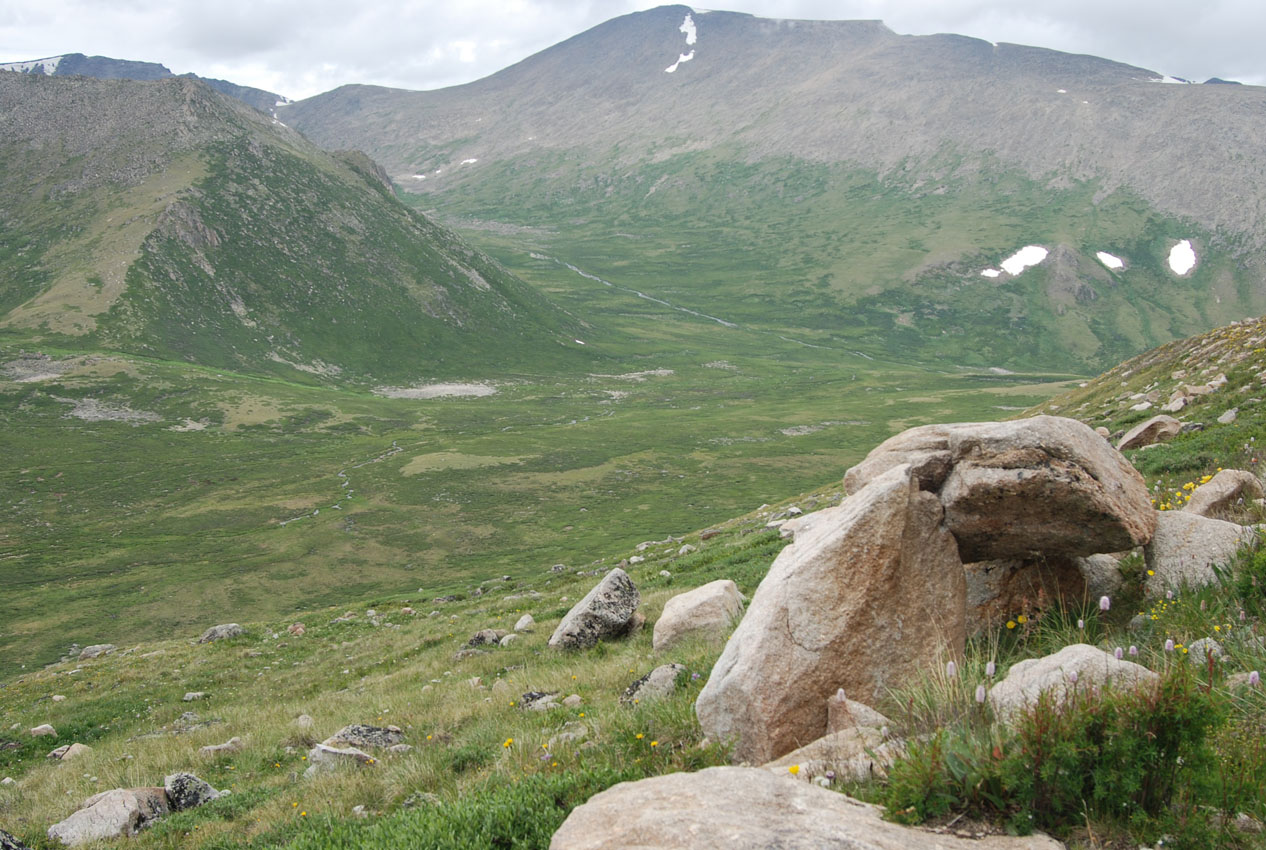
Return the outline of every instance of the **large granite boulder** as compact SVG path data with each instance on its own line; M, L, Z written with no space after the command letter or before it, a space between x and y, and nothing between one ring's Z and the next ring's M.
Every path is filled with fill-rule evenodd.
M886 470L908 462L922 490L937 493L945 509L945 522L956 538L965 562L1055 555L1078 556L1125 550L1146 542L1154 531L1155 520L1149 494L1139 473L1088 426L1069 418L1039 416L1011 422L934 425L911 429L884 442L844 476L848 492L857 493Z
M85 801L80 809L64 820L49 827L47 834L49 838L68 846L74 846L100 840L133 835L151 822L169 813L170 809L164 788L137 788L133 789L115 789L92 796Z
M1135 426L1125 433L1116 447L1120 451L1134 449L1167 441L1181 433L1183 423L1171 416L1163 414L1153 417Z
M720 579L673 597L666 602L662 613L654 627L652 644L655 651L664 651L686 639L694 637L704 637L721 641L736 621L741 618L743 610L743 598L734 582L727 579Z
M640 603L640 595L630 577L619 567L613 569L582 599L564 617L548 642L549 647L568 649L591 648L601 640L622 637L635 629L638 623L637 610Z
M1181 511L1208 517L1212 517L1224 513L1239 501L1245 499L1259 499L1263 497L1263 489L1261 481L1253 473L1241 470L1225 469L1219 471L1207 482L1198 486L1192 493L1190 501L1183 507Z
M1131 688L1157 681L1159 676L1147 668L1129 661L1115 659L1113 654L1086 644L1073 644L1042 658L1024 660L1012 666L1006 677L989 691L988 699L996 715L1005 723L1010 722L1027 707L1035 704L1042 693L1049 693L1057 704L1064 702L1075 689L1084 692L1110 684L1117 689Z
M1018 850L1058 850L1062 845L1040 834L1021 838L994 836L979 840L965 839L885 822L880 808L762 768L716 767L693 773L675 773L617 785L594 796L571 813L551 839L550 850L772 850Z
M703 729L712 739L734 741L734 758L761 764L823 736L827 721L827 698L841 688L857 700L873 703L890 689L910 681L916 674L962 652L965 641L965 577L953 537L942 525L943 512L935 495L921 491L909 465L886 472L846 501L836 523L783 549L755 593L745 617L733 633L697 701L696 712Z
M1183 585L1198 587L1210 584L1216 580L1214 568L1231 562L1239 548L1255 540L1258 533L1252 528L1183 511L1157 512L1158 522L1155 534L1144 550L1146 563L1150 573L1144 589L1149 596L1161 595L1166 589L1176 589Z

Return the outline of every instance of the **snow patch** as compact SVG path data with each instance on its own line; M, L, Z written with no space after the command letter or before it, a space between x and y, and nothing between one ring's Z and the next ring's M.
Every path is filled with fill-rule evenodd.
M688 13L678 31L685 33L687 46L692 46L696 43L697 37L696 27L693 21L691 14Z
M27 61L0 64L0 70L11 71L27 74L32 73L41 73L49 76L53 75L64 56L57 56Z
M465 165L466 164L473 164L478 162L478 158L470 158L462 160L461 164Z
M1049 252L1045 247L1029 245L1023 248L1001 263L1002 269L1013 276L1017 276L1028 268L1039 264L1045 260Z
M415 174L411 177L416 180L425 180L427 175L422 174Z
M691 50L689 54L680 54L677 61L672 65L665 69L665 73L674 73L682 63L690 61L694 58L695 51Z
M988 278L996 278L1001 275L1001 271L993 268L988 268L981 271L981 276Z
M1062 94L1068 94L1067 90L1063 89L1059 89L1058 88L1057 93Z
M1125 263L1122 259L1106 252L1100 251L1094 256L1106 267L1113 270L1118 270L1124 267Z
M681 53L676 61L672 65L665 69L665 73L674 73L682 63L692 61L695 55L695 51L692 46L696 44L697 38L697 30L691 14L687 13L683 22L678 29L686 36L686 45L693 48L687 53Z
M583 341L578 339L574 339L574 342L578 344L583 346L587 344Z
M1168 264L1173 272L1180 276L1188 274L1196 265L1197 258L1190 240L1182 240L1171 249L1168 260Z

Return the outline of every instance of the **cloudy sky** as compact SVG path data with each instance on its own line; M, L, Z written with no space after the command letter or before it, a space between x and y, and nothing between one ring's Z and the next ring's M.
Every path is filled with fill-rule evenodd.
M301 98L347 83L368 83L416 89L432 89L477 79L612 17L665 3L630 0L360 0L218 0L0 0L0 62L25 60L71 52L159 62L178 73L190 71ZM832 19L879 18L900 34L947 32L1102 56L1183 78L1203 80L1213 76L1266 85L1266 4L1259 0L1045 0L720 0L710 7L774 17Z

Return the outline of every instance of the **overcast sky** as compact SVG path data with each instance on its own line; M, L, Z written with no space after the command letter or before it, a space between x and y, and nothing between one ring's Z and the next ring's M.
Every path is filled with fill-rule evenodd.
M0 0L0 62L25 60L72 52L158 62L178 73L193 71L301 99L347 83L366 83L416 89L438 88L478 79L612 17L665 4L632 0L360 0L139 0ZM1201 81L1213 76L1266 85L1266 2L1259 0L1045 0L730 0L707 7L785 18L834 19L878 18L905 35L947 32L1102 56L1179 77Z

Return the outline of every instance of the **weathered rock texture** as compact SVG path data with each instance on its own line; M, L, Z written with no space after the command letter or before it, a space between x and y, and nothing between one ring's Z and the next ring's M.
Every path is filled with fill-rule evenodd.
M1144 551L1148 569L1154 573L1148 577L1145 587L1147 594L1155 596L1170 588L1175 589L1184 584L1195 587L1207 585L1216 579L1214 566L1229 564L1239 548L1255 539L1257 532L1252 528L1181 511L1158 512L1157 530Z
M880 809L840 794L758 768L716 767L693 773L675 773L634 782L621 783L594 796L573 811L552 838L550 850L769 850L1014 850L1056 850L1063 846L1042 835L1017 838L996 836L977 841L928 832L882 821Z
M991 689L988 698L997 716L1006 723L1027 706L1035 705L1041 693L1049 693L1057 703L1062 703L1074 689L1083 692L1109 684L1118 689L1130 688L1159 680L1157 674L1140 665L1124 660L1117 660L1112 654L1086 644L1074 644L1044 658L1024 660L1012 666L1005 678Z
M240 624L233 623L214 626L206 630L199 639L197 643L207 643L238 636L244 634L245 630Z
M1174 417L1162 414L1153 417L1130 429L1118 443L1117 450L1123 451L1167 441L1178 435L1182 428L1182 423Z
M1112 597L1124 583L1124 578L1121 573L1118 558L1109 554L1096 554L1074 560L1083 578L1085 585L1087 598L1093 600L1106 595Z
M679 680L688 670L685 666L676 663L659 666L627 687L619 702L624 705L630 705L656 701L672 695L676 688Z
M401 729L394 726L382 727L360 724L351 724L343 728L323 742L326 746L336 748L349 747L364 748L371 747L384 749L404 742L405 737Z
M910 466L900 466L883 474L845 502L837 523L782 550L756 592L745 617L728 642L695 706L703 730L716 740L735 740L735 758L761 764L823 736L827 726L827 698L841 688L861 701L875 701L891 688L950 656L961 654L964 644L965 577L953 538L942 525L942 508L934 495L919 490Z
M30 850L27 846L23 844L14 836L0 828L0 850Z
M847 491L855 494L885 470L908 462L922 490L938 493L945 510L945 524L955 534L964 561L1058 555L1077 556L1125 550L1146 542L1155 530L1154 510L1140 473L1087 426L1068 418L1042 416L1011 422L932 425L909 430L882 443L844 477Z
M211 785L193 774L183 772L170 775L165 777L164 788L172 811L181 811L203 805L219 798L219 793Z
M721 579L673 597L666 602L662 613L654 627L652 644L655 651L663 651L688 638L701 637L722 640L735 621L741 618L743 610L743 598L734 581Z
M887 717L867 705L847 698L846 693L841 689L827 700L827 734L847 729L853 729L861 727L869 727L876 730L891 729L893 724Z
M1263 497L1263 488L1260 480L1253 473L1241 470L1223 469L1215 474L1212 479L1196 488L1192 494L1190 501L1182 508L1183 512L1192 513L1207 517L1213 517L1224 513L1241 499L1258 499Z
M973 635L998 626L1017 614L1061 602L1067 607L1086 600L1088 592L1083 573L1074 559L1058 556L1025 560L1001 559L965 564L967 583L967 631Z
M367 753L353 747L339 748L327 746L323 744L318 744L308 751L307 758L309 765L304 774L305 778L309 778L338 769L342 765L371 765L375 763L375 759Z
M838 730L762 766L766 769L789 775L788 768L797 767L796 779L807 781L832 773L835 781L856 782L885 777L892 764L904 751L904 747L899 741L888 741L878 729L866 726Z
M565 616L549 640L549 646L566 649L591 647L602 640L624 636L637 626L636 615L641 596L629 576L621 568L614 568L580 601Z
M86 647L79 653L79 660L86 660L96 658L113 652L118 648L112 644L100 644Z
M80 809L64 820L50 827L47 832L49 838L69 846L75 846L97 840L133 835L150 822L170 812L166 791L162 788L112 789L88 798Z

